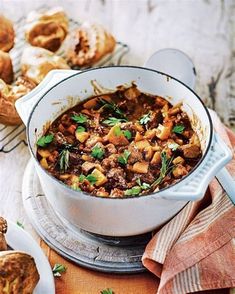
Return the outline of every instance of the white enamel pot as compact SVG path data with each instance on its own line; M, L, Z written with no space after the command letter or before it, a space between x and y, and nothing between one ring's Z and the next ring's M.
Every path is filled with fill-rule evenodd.
M141 67L118 66L92 69L81 72L69 70L59 70L51 71L42 83L29 94L17 101L16 106L21 118L27 126L27 134L30 152L45 195L52 206L63 218L73 225L93 233L111 236L127 236L145 233L152 230L161 225L171 218L190 201L198 200L202 198L209 183L216 174L231 158L231 152L228 148L213 131L211 119L208 111L198 96L188 87L176 79L157 71ZM51 122L64 111L82 100L94 95L94 83L99 86L102 93L113 91L120 85L130 85L133 81L137 84L138 88L144 92L161 96L169 100L173 105L181 101L183 102L183 108L191 119L194 130L198 133L203 151L203 157L193 171L178 183L160 191L147 196L119 199L95 197L80 191L75 191L53 177L48 172L42 168L36 158L36 141L43 133L43 127L46 123Z

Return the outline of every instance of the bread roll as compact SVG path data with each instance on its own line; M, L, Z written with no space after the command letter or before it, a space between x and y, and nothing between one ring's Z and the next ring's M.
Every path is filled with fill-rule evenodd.
M67 49L67 58L68 62L72 64L72 66L79 66L79 67L92 65L98 61L107 54L112 52L114 50L116 42L113 36L105 30L102 26L95 24L91 24L85 23L80 27L74 30L71 34L68 40Z
M40 13L36 11L32 11L28 16L26 22L26 31L25 35L27 40L31 45L41 47L49 50L54 52L58 50L66 36L68 32L68 21L67 17L65 13L61 7L57 7L47 11L44 13Z
M38 84L42 81L49 71L53 70L54 69L69 69L69 67L66 62L63 58L54 54L48 50L42 48L36 47L29 47L24 50L21 60L21 70L23 75L37 84Z
M33 257L23 252L17 251L2 251L0 254L0 293L19 294L32 294L39 280L39 274Z
M0 50L0 79L4 80L7 84L8 84L12 83L13 79L13 68L11 58L9 54Z
M2 80L0 78L0 123L8 125L18 125L22 122L16 110L15 105L15 101L29 92L37 85L30 80L25 77L19 77L16 82L14 86L8 85Z
M14 46L14 39L15 35L13 25L11 21L2 15L0 15L0 50L7 52Z

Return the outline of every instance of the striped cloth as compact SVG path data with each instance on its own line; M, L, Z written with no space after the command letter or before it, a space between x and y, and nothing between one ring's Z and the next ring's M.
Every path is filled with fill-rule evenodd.
M179 294L190 293L212 289L230 288L235 287L235 207L217 181L213 179L205 196L201 201L194 202L190 202L169 222L157 232L147 246L142 259L143 265L150 271L160 278L159 286L157 290L157 294ZM235 142L235 134L230 130L224 127L215 113L211 112L213 123L217 132L228 145L234 150ZM233 159L226 167L232 176L235 177L235 156Z

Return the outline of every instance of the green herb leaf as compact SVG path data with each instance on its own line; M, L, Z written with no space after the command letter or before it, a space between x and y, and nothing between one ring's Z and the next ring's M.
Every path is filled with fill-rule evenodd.
M162 152L161 155L161 159L162 163L160 171L160 175L159 176L152 184L152 186L156 186L160 184L168 173L171 171L174 166L175 165L171 165L173 158L172 156L170 159L167 159L167 157L166 152Z
M140 179L139 177L136 181L136 183L140 186L142 190L146 190L150 188L151 187L150 184L143 182L142 184Z
M102 159L105 153L105 151L100 147L97 146L93 147L93 148L91 153L92 157L99 159Z
M116 104L112 101L108 101L104 99L100 98L99 101L99 103L103 106L101 107L106 108L110 110L120 117L124 119L126 119L125 115L124 114Z
M151 115L150 112L142 116L139 120L139 121L141 125L145 125L151 120L150 115Z
M96 177L90 174L90 176L89 174L86 178L92 185L96 183L97 180Z
M82 126L78 126L76 130L77 133L85 132L86 129Z
M62 150L59 156L59 161L60 169L63 173L64 172L68 169L69 165L69 154L70 154L69 150L65 149L63 150Z
M128 119L120 118L110 117L106 119L107 120L102 121L102 123L110 126L113 126L119 123L126 122L127 120Z
M17 225L23 229L24 229L24 225L18 221L17 220Z
M82 174L79 176L79 182L83 182L86 178L86 176Z
M42 136L42 137L38 139L37 144L37 145L41 147L45 147L53 141L54 137L54 135L52 134L48 134L50 135Z
M179 134L182 134L185 128L183 125L177 125L173 127L172 132Z
M123 133L120 127L121 126L115 126L113 130L114 130L114 134L115 136L119 136L123 135Z
M105 289L100 292L100 294L115 294L112 289L108 288L109 289Z
M126 131L123 131L124 136L129 140L132 138L132 133L128 130L124 130Z
M66 267L64 265L60 264L55 264L52 270L54 276L57 277L61 277L61 274L65 272L66 272Z
M75 115L74 115L71 117L73 121L74 120L76 123L80 124L83 124L87 122L87 116L84 115L80 113L81 114Z
M139 195L141 191L141 187L139 186L135 186L130 189L127 189L124 193L125 196L134 196Z
M122 155L118 157L118 162L124 165L126 165L128 161L129 155L130 157L131 152L127 150L125 150Z
M178 149L179 145L180 144L174 143L169 143L168 146L172 151L176 151Z

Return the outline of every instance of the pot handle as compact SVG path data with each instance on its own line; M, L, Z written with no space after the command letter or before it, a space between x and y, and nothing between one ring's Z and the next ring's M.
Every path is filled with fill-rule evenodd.
M181 182L159 193L161 197L165 199L178 200L190 201L195 200L199 200L203 197L210 182L213 178L232 158L232 152L229 147L225 144L218 134L214 133L213 136L213 143L202 162L195 170L192 174L187 177Z
M51 70L46 76L41 83L30 92L22 97L22 98L18 99L15 104L16 109L24 124L27 125L28 120L31 112L34 106L38 101L41 97L44 94L53 86L64 79L80 71L70 70Z
M164 73L176 78L185 84L193 90L195 86L196 72L195 67L191 59L183 52L177 49L170 48L166 48L158 51L153 54L146 62L144 66Z

